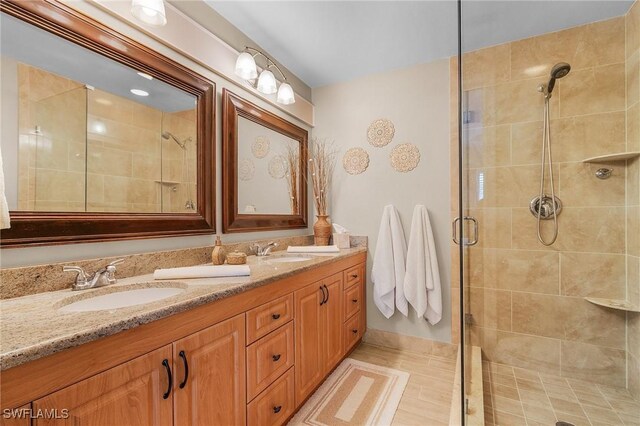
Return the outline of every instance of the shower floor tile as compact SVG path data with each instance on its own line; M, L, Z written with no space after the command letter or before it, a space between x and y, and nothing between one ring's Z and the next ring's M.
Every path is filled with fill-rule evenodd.
M626 389L607 386L545 374L540 374L534 371L511 367L484 361L483 366L485 421L486 426L498 425L509 426L516 424L524 424L528 426L546 425L553 426L556 421L564 421L577 426L615 425L640 426L640 401L635 400Z

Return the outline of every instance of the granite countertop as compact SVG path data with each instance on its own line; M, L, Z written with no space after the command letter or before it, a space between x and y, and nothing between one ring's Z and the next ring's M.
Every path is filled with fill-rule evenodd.
M323 265L366 251L365 247L342 249L339 254L300 254L312 260L301 262L271 262L270 260L287 254L274 254L265 258L250 256L246 260L251 270L251 276L241 277L154 281L151 274L120 279L117 284L90 290L79 291L63 290L42 293L0 301L0 371L4 370L147 323L179 313L204 304L231 296L319 266ZM182 293L151 303L113 310L67 313L60 312L59 308L75 301L97 295L111 293L114 288L131 289L145 287L176 287L185 289Z

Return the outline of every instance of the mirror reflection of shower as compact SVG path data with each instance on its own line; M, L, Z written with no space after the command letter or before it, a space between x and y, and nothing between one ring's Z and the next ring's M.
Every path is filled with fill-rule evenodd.
M553 66L550 73L550 78L547 84L540 85L537 90L542 93L544 97L542 144L540 187L539 195L531 200L530 206L530 210L537 220L537 235L539 240L543 245L548 246L552 245L556 240L558 236L558 224L557 217L563 207L560 199L556 197L553 170L553 164L551 148L550 113L550 108L549 101L552 95L553 90L556 84L556 80L564 77L569 74L571 67L568 63L561 62ZM550 239L545 239L542 234L542 220L550 220L553 219L553 233ZM548 176L550 188L550 194L545 194L546 168L548 167Z
M191 191L191 186L189 183L189 163L187 158L188 150L187 144L193 140L190 136L182 141L179 140L175 135L168 131L164 131L162 134L162 138L166 140L173 140L183 151L183 161L182 174L183 172L182 180L186 186L186 191L187 199L184 206L185 210L195 210L195 203L194 203Z

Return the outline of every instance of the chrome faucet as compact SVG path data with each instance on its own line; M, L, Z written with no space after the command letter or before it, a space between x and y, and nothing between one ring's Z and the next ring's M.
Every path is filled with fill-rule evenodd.
M257 256L268 256L270 253L271 249L277 247L278 243L273 242L269 242L267 245L263 246L257 243L252 243L251 248Z
M119 259L110 263L105 267L97 271L93 275L89 276L80 266L63 266L63 272L77 272L76 280L72 285L72 291L83 290L114 284L117 282L117 278L115 277L116 265L123 263L125 259Z

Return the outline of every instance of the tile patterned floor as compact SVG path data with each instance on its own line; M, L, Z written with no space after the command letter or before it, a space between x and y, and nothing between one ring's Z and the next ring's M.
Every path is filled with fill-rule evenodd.
M489 426L494 425L515 426L519 425L530 426L552 426L559 420L571 423L576 426L590 425L594 426L611 425L640 426L640 402L634 399L625 388L615 388L582 381L541 374L534 371L510 367L505 365L483 362L484 401L485 407L485 424Z
M370 363L409 372L411 375L393 421L393 426L435 426L448 425L451 400L455 370L456 360L452 359L429 356L365 344L361 344L349 357Z

